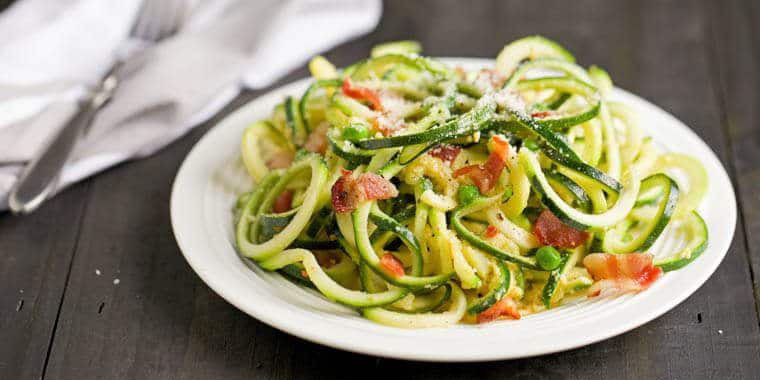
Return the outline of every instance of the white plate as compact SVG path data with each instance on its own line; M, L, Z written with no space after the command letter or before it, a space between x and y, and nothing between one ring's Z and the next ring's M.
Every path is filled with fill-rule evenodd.
M198 142L181 167L175 180L171 202L171 215L175 237L189 264L214 291L241 310L269 325L304 339L344 350L400 359L435 361L477 361L516 358L562 351L590 344L625 332L654 319L676 306L699 288L717 268L726 253L733 236L736 220L735 196L727 174L710 148L682 122L650 103L621 89L615 89L613 97L639 110L645 131L670 150L687 152L702 161L709 176L709 189L700 211L708 226L710 244L701 257L685 268L668 274L641 293L614 298L584 300L515 321L501 321L478 326L462 325L444 329L406 330L378 325L362 318L351 309L329 302L314 291L294 285L278 274L266 272L239 258L234 248L231 209L238 194L249 189L251 185L238 157L241 133L252 121L268 117L273 107L287 95L300 95L308 84L308 80L301 80L259 97L230 115ZM447 61L471 68L492 64L492 60L456 58Z

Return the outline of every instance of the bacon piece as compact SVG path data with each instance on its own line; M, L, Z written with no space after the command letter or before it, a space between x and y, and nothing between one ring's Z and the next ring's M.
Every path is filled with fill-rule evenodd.
M352 211L356 208L359 202L358 193L355 180L352 176L352 172L348 170L343 170L342 176L333 184L331 191L331 201L333 208L336 213L344 213Z
M509 142L500 136L497 135L492 137L489 143L491 147L491 152L486 162L482 164L471 165L456 170L453 174L454 178L464 175L468 176L479 190L481 194L485 194L491 190L495 185L501 173L506 166L509 154Z
M357 178L354 178L351 171L344 170L342 176L336 181L331 190L331 199L334 211L338 213L344 213L352 211L362 202L368 200L377 200L393 198L398 195L398 191L392 183L379 175L372 173L367 173L363 174Z
M487 161L483 164L470 165L456 170L453 174L454 178L464 175L468 176L479 190L481 194L485 194L492 190L501 172L505 168L505 163L499 158L497 154L492 152L489 156Z
M639 253L624 254L620 255L601 253L596 253L586 256L582 263L596 281L588 291L589 296L594 296L639 291L647 288L663 274L662 269L653 265L653 256L649 254Z
M369 102L372 109L376 111L382 111L383 109L379 96L377 92L368 88L363 87L359 86L354 86L349 78L345 78L342 85L342 90L343 94L351 98L358 100L363 100Z
M429 151L428 154L434 157L439 159L444 162L451 163L455 160L461 151L461 147L454 145L445 144L441 144Z
M278 213L286 212L292 208L293 195L294 195L292 190L285 190L276 197L272 210L273 212Z
M488 237L486 238L491 238L495 237L498 233L499 232L497 228L495 226L491 225L489 225L486 229L484 233L484 236Z
M495 320L503 316L505 316L516 320L521 318L519 311L518 311L516 302L509 297L504 297L486 310L478 314L476 318L478 323L487 323Z
M492 190L496 183L502 171L506 166L504 161L500 157L500 153L492 152L484 164L479 164L463 167L455 171L453 174L454 178L464 175L470 178L475 185L479 190L481 194L485 194Z
M328 140L326 135L329 128L329 124L325 123L321 123L310 133L304 145L304 149L309 150L307 151L323 154L326 152L328 145Z
M575 248L585 243L588 239L590 235L585 231L578 230L565 224L554 215L549 209L543 211L537 219L533 228L533 232L536 236L541 244L564 248Z
M390 253L385 253L380 260L380 264L383 269L394 277L397 278L404 276L405 274L403 265L400 260Z
M358 178L357 183L363 191L363 200L376 200L389 199L398 196L398 191L391 182L381 176L374 173L365 173Z
M277 169L288 168L292 163L294 159L294 154L289 151L279 151L271 156L269 160L264 164L270 169Z

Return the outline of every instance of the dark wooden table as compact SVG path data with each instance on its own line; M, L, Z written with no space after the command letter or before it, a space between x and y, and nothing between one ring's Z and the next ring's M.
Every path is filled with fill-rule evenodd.
M584 65L597 64L608 69L618 85L639 94L666 109L691 126L716 151L735 183L741 215L731 249L717 272L695 294L667 314L629 333L569 352L521 360L466 364L431 364L382 359L322 347L284 334L242 313L213 293L187 265L173 239L168 205L174 173L192 146L219 118L213 120L149 159L128 163L68 189L31 216L0 215L0 379L200 379L303 378L326 379L350 377L435 379L506 378L686 378L757 379L760 375L760 332L757 328L760 262L760 125L760 4L756 1L498 1L393 1L386 2L382 21L376 32L327 52L327 57L341 66L365 56L372 45L381 41L406 38L420 39L429 55L493 57L507 41L529 34L541 34L560 41L571 49ZM241 95L222 115L262 93L252 92ZM282 82L307 75L301 68Z

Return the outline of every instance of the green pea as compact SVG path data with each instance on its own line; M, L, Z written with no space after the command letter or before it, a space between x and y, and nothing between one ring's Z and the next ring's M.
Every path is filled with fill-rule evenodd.
M361 124L352 124L342 130L342 137L346 140L354 142L365 139L369 137L369 131L367 127Z
M478 198L480 197L480 193L477 187L470 185L459 186L458 194L458 198L460 205L465 206L470 204Z
M535 151L539 150L540 147L539 146L537 142L533 139L524 139L523 142L523 146L530 150Z
M536 259L539 266L543 269L549 271L555 270L560 266L561 262L561 256L559 252L553 247L549 246L544 246L539 249L536 253Z

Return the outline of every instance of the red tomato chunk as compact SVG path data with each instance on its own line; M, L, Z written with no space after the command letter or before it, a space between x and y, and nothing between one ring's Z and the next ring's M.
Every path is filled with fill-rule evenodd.
M380 260L380 264L383 269L394 277L399 278L405 275L403 264L395 256L390 253L385 253Z
M517 308L516 302L509 297L504 297L486 310L478 314L476 318L477 323L487 323L503 317L507 317L516 320L522 318Z
M617 293L644 290L662 275L662 269L653 265L653 255L642 253L618 254L595 253L587 256L583 259L583 264L596 282L589 289L589 296L597 296L603 293Z
M491 225L489 225L486 229L484 235L489 238L491 238L495 237L498 233L499 232L498 230L495 226Z
M342 86L342 90L343 94L353 99L367 101L370 105L373 110L378 111L382 111L383 109L379 96L377 92L368 88L353 85L353 84L349 78L346 78L343 82Z

